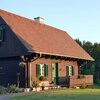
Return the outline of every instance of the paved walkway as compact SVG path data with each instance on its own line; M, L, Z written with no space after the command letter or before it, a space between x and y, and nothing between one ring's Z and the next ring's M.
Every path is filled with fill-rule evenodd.
M35 92L22 92L24 93L19 93L7 94L0 95L0 100L7 100L12 97L19 96L21 96L29 94L33 94Z

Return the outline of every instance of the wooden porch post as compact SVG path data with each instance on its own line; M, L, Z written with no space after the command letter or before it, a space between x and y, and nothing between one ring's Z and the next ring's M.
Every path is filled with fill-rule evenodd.
M29 87L28 86L28 62L26 62L25 69L25 88Z
M31 63L28 63L28 87L31 87L32 86L31 77Z
M25 72L25 88L28 88L32 86L31 77L31 63L27 62L26 61Z

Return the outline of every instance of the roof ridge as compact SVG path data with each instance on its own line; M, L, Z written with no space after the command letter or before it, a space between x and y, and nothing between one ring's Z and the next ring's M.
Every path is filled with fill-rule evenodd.
M15 16L15 17L19 17L19 18L24 20L33 22L38 24L43 25L47 27L59 30L67 33L67 32L56 27L54 27L50 25L44 23L40 23L36 21L26 17L18 15L14 13L11 13L11 12L0 9L1 14L2 12L5 13L9 15L9 14Z

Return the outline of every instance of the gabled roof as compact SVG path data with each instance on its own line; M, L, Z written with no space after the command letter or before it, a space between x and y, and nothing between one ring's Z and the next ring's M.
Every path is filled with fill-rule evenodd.
M93 58L71 38L68 34L68 33L62 30L52 27L48 25L37 22L33 20L22 17L5 11L4 10L0 10L0 15L5 21L13 31L23 44L27 47L29 51L32 51L38 53L53 55L55 55L67 57L82 59L89 60L93 60Z

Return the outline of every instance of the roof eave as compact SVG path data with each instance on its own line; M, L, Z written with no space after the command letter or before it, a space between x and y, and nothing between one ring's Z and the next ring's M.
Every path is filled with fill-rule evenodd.
M59 54L50 53L44 52L40 52L34 51L36 52L32 51L30 51L28 52L34 53L43 54L56 56L67 57L74 58L75 59L79 59L91 61L95 61L90 55L90 59L88 58L76 57L67 55Z

